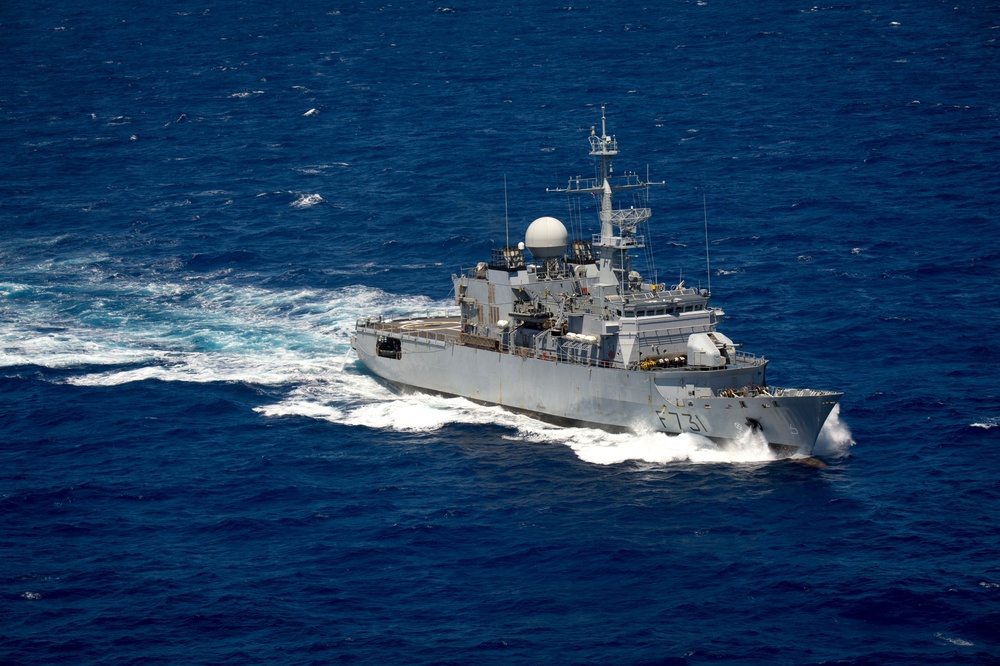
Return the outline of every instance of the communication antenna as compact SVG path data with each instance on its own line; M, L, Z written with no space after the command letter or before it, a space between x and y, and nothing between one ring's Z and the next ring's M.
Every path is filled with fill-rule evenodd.
M658 275L655 265L654 254L652 250L652 241L648 247L647 245L647 262L651 265L653 276L653 283L658 285ZM642 204L644 206L648 205L649 197L649 187L650 183L649 172L649 165L647 162L646 169L645 194ZM652 230L649 230L651 240L652 238Z
M709 254L709 240L707 218L707 199L705 194L703 191L703 205L704 223L705 237L706 259L706 265L709 295L711 293L711 274Z
M504 190L505 212L505 230L506 234L505 247L506 248L510 246L509 239L509 218L508 209L507 186L507 182L506 175L504 172Z

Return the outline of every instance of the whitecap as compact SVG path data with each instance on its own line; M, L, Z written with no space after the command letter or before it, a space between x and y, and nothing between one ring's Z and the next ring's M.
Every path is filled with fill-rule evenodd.
M957 646L966 647L972 646L975 644L970 641L956 637L951 637L944 634L940 632L935 633L935 637L946 642Z
M324 201L323 197L318 194L299 194L296 200L291 203L290 205L296 208L306 208L311 207Z
M291 400L280 403L253 408L264 417L302 416L319 420L324 420L334 422L340 422L344 419L343 411L334 406L318 402L303 400Z

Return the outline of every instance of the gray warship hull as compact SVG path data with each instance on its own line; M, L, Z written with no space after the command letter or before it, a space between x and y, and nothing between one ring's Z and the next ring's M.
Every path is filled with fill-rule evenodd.
M377 376L398 387L470 399L475 402L496 405L561 425L575 425L641 432L656 431L672 434L693 433L722 443L738 439L757 428L778 455L810 455L816 438L841 394L807 389L756 388L747 390L745 395L719 396L730 386L752 384L754 376L762 381L765 360L725 371L644 371L573 362L548 355L538 356L520 350L479 348L462 345L459 319L426 317L393 320L363 319L358 322L352 345L362 363ZM399 339L399 352L378 354L379 339Z

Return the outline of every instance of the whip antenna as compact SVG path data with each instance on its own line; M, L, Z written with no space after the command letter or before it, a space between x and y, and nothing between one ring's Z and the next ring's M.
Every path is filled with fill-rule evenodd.
M505 212L505 230L506 234L505 247L510 247L509 238L509 221L508 208L507 187L507 183L506 174L504 174L504 190Z
M707 199L705 194L703 191L703 205L704 223L705 237L706 259L706 265L709 295L711 293L711 275L709 253L709 240L707 220Z

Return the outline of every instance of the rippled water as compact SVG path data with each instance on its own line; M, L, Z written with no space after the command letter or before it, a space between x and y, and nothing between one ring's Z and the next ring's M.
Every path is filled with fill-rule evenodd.
M597 5L315 3L132 7L126 3L18 5L0 9L0 137L0 394L0 661L7 663L750 663L995 663L1000 657L1000 580L996 449L1000 436L1000 393L989 369L1000 319L996 55L1000 21L994 7L948 3L876 3L823 6L681 2L645 7L619 1ZM713 304L726 309L725 333L770 360L770 381L846 392L812 460L773 460L764 442L750 440L723 450L700 438L557 428L462 400L392 393L367 374L348 349L354 321L367 313L452 312L449 275L482 259L537 216L567 214L562 198L543 192L591 169L585 139L603 104L623 152L615 164L668 182L653 192L650 230L659 280L706 284L703 217L710 225Z

